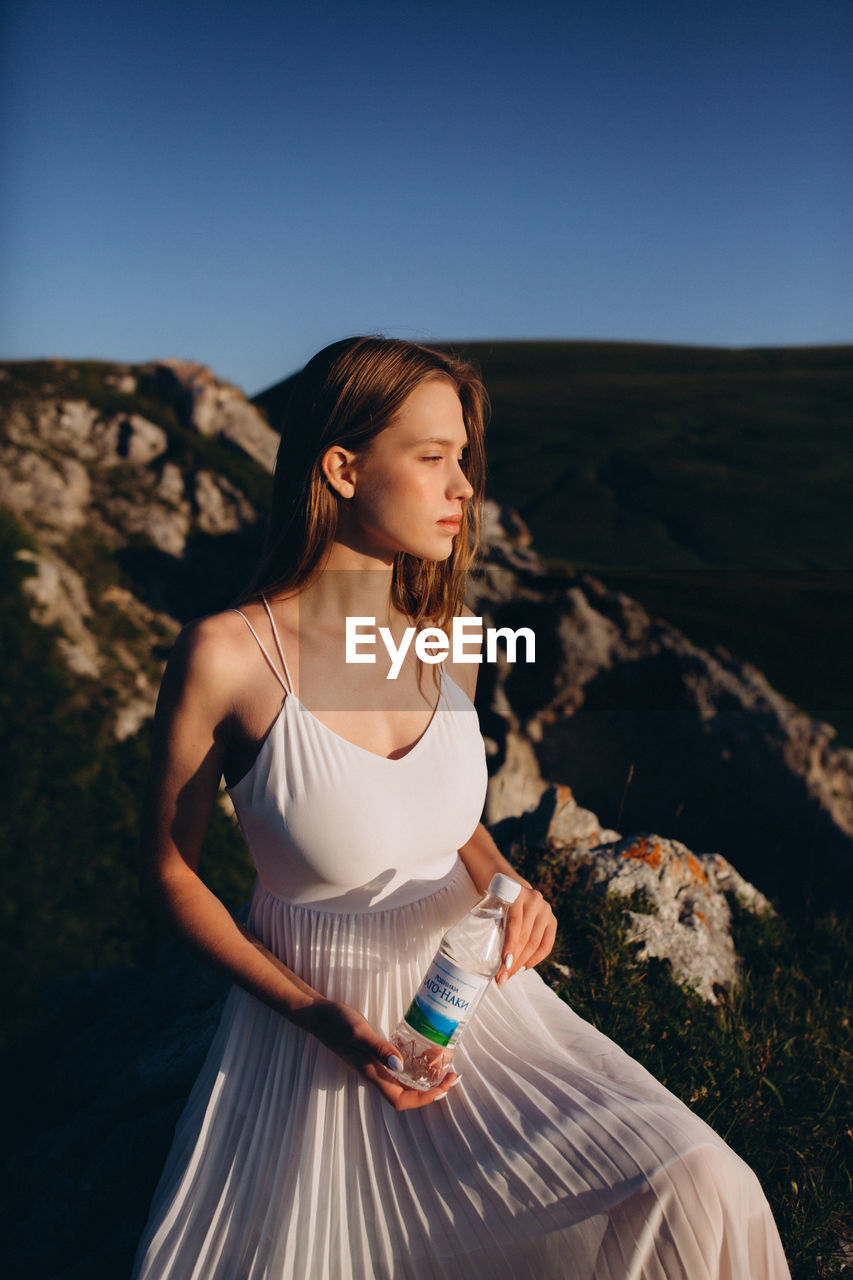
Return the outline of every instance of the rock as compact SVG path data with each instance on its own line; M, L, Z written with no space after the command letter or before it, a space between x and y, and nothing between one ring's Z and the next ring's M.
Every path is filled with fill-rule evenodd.
M118 498L111 503L110 514L126 536L138 536L168 555L177 558L183 555L191 529L192 517L191 509L188 501L176 504L151 500L142 505L128 498Z
M97 642L83 620L92 616L92 610L83 580L78 573L56 555L48 553L40 554L26 550L16 552L16 560L34 565L36 572L23 580L22 589L31 602L30 617L41 625L60 627L65 634L59 641L59 648L70 670L76 674L92 679L98 678L102 673L102 664Z
M115 416L107 420L102 418L98 409L86 401L50 400L40 402L33 415L12 413L7 424L6 437L29 451L37 441L53 455L57 452L72 456L81 461L109 467L125 462L135 465L144 465L164 452L169 444L165 430L136 413Z
M124 741L138 733L153 716L156 707L157 691L152 690L149 696L137 698L124 703L120 708L113 721L113 732L116 740L120 742Z
M503 745L503 757L500 769L489 778L488 794L485 798L484 822L495 823L532 805L542 789L543 779L531 744L519 733L509 730Z
M543 787L543 782L532 746L526 739L516 732L509 730L505 738L502 762L497 772L490 777L484 816L484 821L489 824L495 824L518 813L534 804Z
M512 552L523 551L531 547L533 538L529 528L517 512L492 500L486 500L484 507L484 516L481 534L483 542L490 547L502 545Z
M249 403L239 390L217 379L206 366L183 360L163 360L145 367L140 376L140 391L162 397L174 404L185 419L204 435L213 436L220 435L235 444L268 471L272 471L280 439L259 410Z
M33 399L29 392L5 411L0 438L0 501L15 517L37 548L21 551L18 558L32 565L36 571L22 582L31 617L41 624L60 628L56 649L74 675L101 682L101 692L114 694L116 736L121 739L135 734L154 712L157 682L148 676L146 656L164 634L163 617L138 602L128 619L135 641L112 640L102 649L99 621L88 596L90 580L98 579L110 557L126 551L129 543L143 543L175 561L183 554L193 529L194 515L180 466L171 461L157 465L169 446L168 432L128 406L128 413L105 417L87 400L50 396ZM255 517L248 503L227 478L210 476L208 487L217 491L222 512L219 525ZM113 604L133 593L118 588ZM176 629L170 619L164 633L173 635Z
M224 478L217 478L207 471L199 471L195 478L194 494L198 524L203 532L214 535L237 531L256 519L256 513L241 491Z
M138 385L138 381L135 375L128 373L121 373L114 375L106 375L104 380L106 384L114 387L123 394L132 395L136 393Z
M498 828L503 843L509 841L511 845L522 843L528 848L555 847L565 852L577 853L621 838L618 832L605 828L593 812L578 805L570 787L563 784L552 784L541 791L537 803Z
M99 419L98 411L86 401L67 401L45 403L36 418L37 434L46 444L67 449L82 458L96 458L97 448L94 438L94 428Z
M21 553L37 570L24 585L34 620L61 628L57 648L72 674L99 681L114 695L116 736L120 740L137 732L154 711L157 680L150 677L146 655L164 627L136 596L140 608L125 613L136 640L128 645L110 638L102 652L99 626L87 597L89 575L99 580L110 558L120 559L122 573L130 569L142 594L150 583L170 583L168 600L187 599L191 582L221 576L223 560L206 540L227 535L233 540L224 558L230 567L242 551L241 536L256 523L256 513L241 490L227 477L208 468L192 471L192 454L181 447L177 452L183 464L168 456L170 441L168 431L135 410L131 399L126 413L102 415L98 407L86 400L49 393L34 397L27 379L20 399L11 403L0 425L0 501L11 512L35 544L36 551ZM104 374L104 381L131 396L137 379L122 371ZM228 434L241 415L231 405L223 431ZM222 404L241 399L238 392L230 388ZM155 586L150 598L158 603L164 596ZM257 411L247 406L248 419L254 420ZM71 567L82 560L83 572ZM216 574L209 570L216 555Z
M75 458L60 455L48 458L30 449L23 449L8 441L0 449L0 503L15 513L36 522L44 539L52 545L61 545L70 533L84 525L91 496L91 485L88 472L81 462Z
M186 499L186 488L182 471L175 463L166 463L163 467L157 489L157 494L163 501L188 514L190 509Z
M112 585L102 592L99 597L102 605L108 605L119 609L136 629L148 635L165 635L172 639L177 635L179 627L174 619L152 609L142 601L130 590L122 586Z
M739 985L739 965L731 935L731 913L724 891L734 891L748 909L758 914L771 910L769 903L757 889L743 881L720 854L694 854L680 842L655 835L639 834L582 853L572 849L571 857L580 858L589 870L590 883L603 885L607 892L628 898L638 893L645 905L630 910L629 941L639 943L638 961L654 958L670 961L675 979L691 986L705 999L715 1004L721 996L728 998Z
M725 895L732 892L746 909L756 914L772 911L769 901L719 853L695 854L679 841L644 833L622 838L618 832L603 827L595 813L578 805L570 788L562 784L545 787L536 805L525 812L502 820L490 828L497 843L512 862L523 854L528 865L553 852L564 854L565 862L581 866L586 884L635 901L629 912L628 942L640 944L635 958L640 962L653 958L670 962L675 980L687 984L712 1004L736 991L740 978L739 965L731 935L731 912Z
M112 419L105 427L101 436L102 446L99 452L100 465L114 465L122 461L141 466L145 465L166 451L169 438L163 429L137 414L131 414L126 417Z

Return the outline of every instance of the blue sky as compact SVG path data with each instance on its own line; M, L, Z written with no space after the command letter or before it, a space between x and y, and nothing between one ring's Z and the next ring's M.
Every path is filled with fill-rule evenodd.
M514 4L270 3L7 0L2 51L2 357L65 356L139 361L166 355L199 360L252 394L298 368L318 348L345 334L380 331L421 340L516 337L612 338L740 346L849 342L853 335L853 7L845 0Z

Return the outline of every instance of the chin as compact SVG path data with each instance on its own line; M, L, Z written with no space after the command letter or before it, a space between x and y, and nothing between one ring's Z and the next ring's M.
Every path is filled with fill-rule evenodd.
M426 562L434 562L438 563L448 560L452 554L453 547L451 546L442 551L434 549L427 550L422 548L418 549L413 548L409 549L405 548L400 548L414 558Z

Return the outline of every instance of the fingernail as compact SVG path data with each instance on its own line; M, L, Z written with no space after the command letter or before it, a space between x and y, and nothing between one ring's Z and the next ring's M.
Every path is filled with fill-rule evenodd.
M523 966L520 966L517 972L518 974L522 973L526 971L526 966L522 965Z
M386 1064L388 1068L394 1071L402 1071L404 1066L403 1060L396 1054L391 1053L386 1060Z
M504 963L504 968L508 971L512 968L513 958L512 952L506 956Z

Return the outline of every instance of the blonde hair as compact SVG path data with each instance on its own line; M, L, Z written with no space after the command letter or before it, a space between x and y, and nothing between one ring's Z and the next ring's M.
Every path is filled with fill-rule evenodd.
M397 339L372 336L344 339L315 354L296 379L287 404L275 468L273 496L265 548L259 566L241 601L295 591L311 582L321 570L337 529L339 497L327 481L320 462L327 449L337 444L355 453L365 451L380 432L389 426L408 395L421 383L437 377L449 378L459 395L468 440L467 456L462 465L474 493L463 509L463 525L447 560L429 563L402 551L395 556L392 577L392 604L419 625L426 620L443 628L462 611L467 574L478 549L482 521L485 478L484 435L489 402L479 374L470 362L431 348Z

